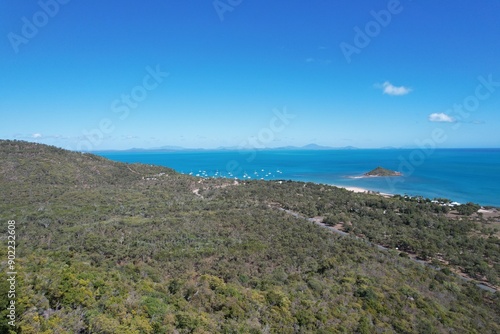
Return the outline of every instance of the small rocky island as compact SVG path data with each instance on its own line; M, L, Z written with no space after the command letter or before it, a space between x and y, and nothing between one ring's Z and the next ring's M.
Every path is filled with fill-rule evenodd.
M402 173L386 169L379 166L371 171L367 172L368 173L363 174L363 176L368 177L377 177L396 176L402 176Z

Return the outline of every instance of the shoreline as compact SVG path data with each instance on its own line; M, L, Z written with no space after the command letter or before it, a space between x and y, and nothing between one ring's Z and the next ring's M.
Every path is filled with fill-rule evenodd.
M334 186L338 188L342 188L355 193L359 193L372 194L379 195L385 197L393 197L394 195L395 194L384 193L377 191L367 189L359 187L349 186L344 186L336 184L331 184L329 185Z
M429 175L422 175L422 181L414 185L409 182L403 183L396 179L402 177L388 177L390 184L394 184L395 189L383 185L385 179L375 176L365 176L358 171L343 171L337 175L336 169L318 173L315 169L305 172L298 172L283 170L281 164L273 162L269 164L262 165L256 161L246 165L242 165L241 157L222 154L214 158L215 160L205 163L198 162L205 155L194 155L188 158L175 156L167 161L163 160L162 156L151 158L140 153L129 155L131 153L123 154L116 153L108 157L105 153L100 156L119 162L136 162L149 163L170 168L182 174L188 174L206 177L224 177L233 179L237 177L240 181L249 179L256 180L262 179L269 180L290 180L302 182L311 182L321 184L327 184L348 189L357 193L383 192L385 196L407 195L413 197L421 196L428 199L443 198L462 203L472 202L487 207L495 207L500 208L500 204L493 194L498 187L493 183L487 183L486 191L481 191L464 183L463 178L457 180L457 184L451 188L445 185L432 183ZM231 158L238 162L236 172L233 167L228 170L227 163ZM242 176L239 170L248 172L247 178ZM308 157L315 162L321 155ZM283 161L289 162L298 160L294 157ZM370 161L376 158L363 158L362 161ZM276 157L270 154L269 158L283 158L282 156ZM350 158L349 155L338 161L343 161ZM424 187L425 183L429 183L428 187ZM320 163L327 163L328 159ZM378 160L373 163L378 164ZM258 175L253 172L258 171Z
M385 198L390 198L395 196L397 194L385 193L374 190L371 190L364 188L352 186L344 186L336 184L328 184L331 186L344 189L355 193L372 194L381 196ZM500 212L500 207L487 205L483 205L478 203L481 207L477 212L478 213L487 214L485 215L496 214L499 210ZM457 204L455 205L459 205L463 203L461 203L453 202Z

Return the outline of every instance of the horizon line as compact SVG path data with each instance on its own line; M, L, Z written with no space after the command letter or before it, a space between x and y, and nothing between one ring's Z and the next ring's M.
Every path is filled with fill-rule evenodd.
M166 145L158 147L152 147L146 148L142 147L118 148L108 148L88 150L77 150L62 146L34 141L14 139L4 139L0 138L0 141L11 141L24 142L49 146L51 146L75 152L83 152L87 153L102 152L115 152L138 151L168 151L172 152L179 151L217 151L221 150L242 151L252 151L256 150L260 151L271 150L309 150L313 151L332 150L387 150L391 149L396 150L411 150L418 149L426 151L429 150L439 150L462 149L483 150L487 149L496 150L500 149L500 147L443 147L402 146L402 147L391 146L373 147L359 147L350 145L344 146L329 146L312 143L299 146L293 145L288 145L272 147L251 147L229 146L222 146L205 148L201 147L187 147L172 145Z

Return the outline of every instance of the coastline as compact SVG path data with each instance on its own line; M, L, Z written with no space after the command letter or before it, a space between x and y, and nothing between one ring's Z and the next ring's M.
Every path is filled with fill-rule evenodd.
M362 175L355 165L348 167L355 162L360 162L364 165L378 165L382 161L396 161L402 150L377 150L343 151L332 154L321 151L294 151L294 155L287 151L262 151L255 160L250 163L238 152L223 151L197 152L162 152L158 153L144 152L119 152L102 156L118 161L131 163L136 162L159 165L171 168L181 173L210 177L215 176L243 179L245 170L252 179L289 180L329 184L363 193L383 191L386 195L407 194L411 196L420 196L431 199L436 198L446 198L461 203L473 202L485 206L500 207L500 202L493 194L498 191L500 184L486 175L488 170L495 167L500 155L495 154L491 158L491 152L482 150L465 153L460 150L437 150L428 164L424 164L411 175L405 175L405 182L399 182L393 178L394 189L385 186L384 178ZM479 163L478 168L473 171L460 167L473 158ZM308 161L316 167L312 169L302 170L299 163L304 161ZM443 176L444 171L454 171L453 177ZM228 170L228 162L234 162L235 166ZM349 178L354 182L343 181L342 178ZM386 163L392 170L397 167ZM438 170L432 166L439 166Z
M367 189L359 187L348 186L344 186L336 184L331 184L329 185L334 186L338 188L342 188L355 193L362 193L379 195L385 197L393 197L394 195L395 194L384 193Z
M386 198L390 198L396 195L396 194L385 193L373 190L370 190L365 188L350 186L344 186L336 184L329 184L330 186L334 186L338 188L340 188L356 193L372 194L381 196ZM500 207L486 205L478 204L481 206L481 210L480 208L477 213L480 213L487 216L494 215L496 215L499 211L500 213ZM485 209L485 207L492 207L492 209ZM454 203L459 204L461 203L454 202Z

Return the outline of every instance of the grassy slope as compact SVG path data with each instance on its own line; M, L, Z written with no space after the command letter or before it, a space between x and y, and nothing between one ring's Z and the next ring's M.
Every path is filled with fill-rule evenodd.
M275 203L308 216L325 215L332 223L341 220L350 222L354 233L367 234L369 224L390 227L391 234L403 231L409 247L418 248L411 237L417 226L411 226L416 216L425 222L431 220L445 231L452 223L428 207L374 196L353 194L338 188L300 183L247 182L236 186L227 180L205 180L178 174L167 168L142 165L124 165L91 155L84 155L36 144L0 141L0 184L3 195L0 204L0 219L4 222L13 218L17 221L18 323L23 333L55 332L108 333L333 333L337 332L438 333L459 332L494 333L499 331L499 306L498 293L494 295L478 290L474 285L387 252L381 252L361 241L336 236L313 224L271 208L268 204ZM481 259L491 264L496 255L494 242ZM0 291L1 310L5 309L6 293ZM395 213L384 219L381 209ZM469 248L471 242L467 239L459 241ZM376 241L381 235L376 234L366 236ZM0 249L3 262L6 247ZM401 241L394 236L388 243ZM5 283L0 283L0 290L5 290Z

